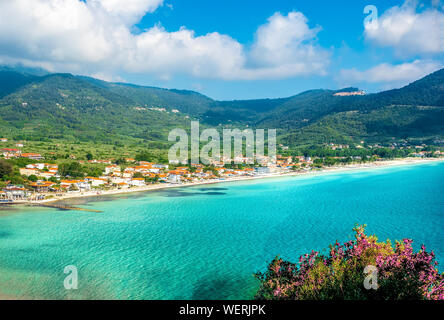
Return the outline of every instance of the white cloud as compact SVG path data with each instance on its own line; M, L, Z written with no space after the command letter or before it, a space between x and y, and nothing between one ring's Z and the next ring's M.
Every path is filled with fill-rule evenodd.
M319 28L310 29L304 15L293 11L286 16L277 13L270 18L267 23L258 28L254 44L249 49L229 36L215 32L197 37L194 32L183 27L176 32L169 32L159 25L150 28L137 35L130 32L131 28L148 12L152 12L163 4L163 0L89 0L85 3L78 0L24 0L4 1L0 0L0 62L20 62L28 65L41 66L53 71L61 71L78 73L110 75L122 72L146 73L158 76L165 79L180 73L202 78L235 79L285 78L306 74L323 74L328 63L329 53L315 44Z
M428 74L438 70L443 67L442 63L434 61L426 61L416 60L410 63L405 63L394 65L383 63L364 71L359 71L355 69L347 69L341 70L339 78L340 81L347 81L353 83L359 82L372 83L384 83L386 84L385 88L402 86L425 76Z
M256 40L252 47L250 54L251 62L257 66L261 66L254 72L259 73L281 74L287 72L290 74L294 72L299 74L308 73L315 73L322 74L328 62L329 56L328 52L318 47L315 43L316 36L320 29L319 27L310 29L307 19L301 12L291 12L286 16L276 13L268 19L268 23L259 27L256 34Z
M132 72L143 72L163 74L178 73L184 73L199 77L212 78L212 77L229 78L244 64L245 60L242 46L233 39L228 36L217 33L211 33L204 36L196 37L193 31L183 28L176 32L167 32L163 28L156 26L141 34L135 37L132 43L133 47L122 53L125 57L131 57L124 64L125 69Z
M421 12L417 12L417 1L406 0L404 4L400 7L396 6L391 8L385 12L375 21L366 24L364 33L367 40L381 46L393 47L398 55L402 56L420 54L438 54L444 52L444 13L438 8L430 8Z
M93 6L101 6L105 11L113 16L123 18L125 22L131 24L135 23L141 19L147 12L154 12L159 6L163 4L163 0L124 0L126 1L118 0L89 0L88 2Z
M126 82L124 79L119 76L115 76L111 74L108 74L99 72L99 73L88 74L84 74L87 76L92 77L96 79L102 80L110 82L122 82L122 83Z

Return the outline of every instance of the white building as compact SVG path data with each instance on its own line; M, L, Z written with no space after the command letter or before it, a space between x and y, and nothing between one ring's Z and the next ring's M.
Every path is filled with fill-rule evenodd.
M84 179L93 187L97 187L103 185L107 183L107 179L103 178L88 177Z
M45 164L43 163L35 163L37 164L32 164L26 165L26 168L31 169L31 168L35 168L41 170L43 170L45 168Z
M88 182L84 181L79 181L77 184L78 189L82 192L91 190L91 186Z
M135 186L139 186L137 187L144 186L145 186L145 182L144 178L134 178L130 181L130 185Z
M119 174L121 170L120 166L114 165L110 165L112 166L107 166L105 169L105 174L111 174L109 173L119 172Z
M181 181L182 177L180 175L170 174L168 177L167 181L170 183L178 184L182 182Z
M129 181L130 180L122 177L114 176L111 179L111 183L116 184L124 183L128 183Z

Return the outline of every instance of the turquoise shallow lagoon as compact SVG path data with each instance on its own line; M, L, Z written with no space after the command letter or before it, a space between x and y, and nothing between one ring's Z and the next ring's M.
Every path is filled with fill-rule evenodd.
M276 254L295 261L302 253L325 248L335 240L344 241L352 238L355 223L368 224L368 233L375 233L382 239L413 238L416 250L423 243L435 252L440 265L444 263L444 162L428 164L372 169L339 173L329 173L312 176L278 178L163 190L131 195L72 200L71 204L104 211L102 214L41 208L14 207L0 210L0 295L28 298L77 299L248 299L253 297L257 284L252 275L256 271L263 269ZM64 267L68 265L75 265L79 272L79 290L64 290Z

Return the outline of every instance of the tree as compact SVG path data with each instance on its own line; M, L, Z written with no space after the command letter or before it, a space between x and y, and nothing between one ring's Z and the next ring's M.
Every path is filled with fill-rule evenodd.
M48 181L56 183L58 183L58 179L55 177L50 177Z
M103 172L103 168L100 166L92 165L88 165L90 166L86 166L82 167L82 171L88 176L97 177L101 176Z
M38 177L35 175L30 175L29 177L28 175L28 180L34 182L38 181Z
M119 165L123 165L127 164L127 162L125 158L120 158L116 160L116 164Z
M77 162L71 162L69 163L63 163L59 165L59 169L58 169L61 176L69 176L75 178L83 177L84 175L84 171L81 165Z
M151 160L153 157L154 156L150 153L146 151L141 151L143 152L138 153L135 158L138 161L151 161Z
M24 183L24 179L19 175L14 175L10 178L10 182L13 184L18 185L23 185Z
M13 166L9 163L7 161L0 159L0 179L4 179L8 176L12 175L13 173Z
M133 176L133 178L144 178L143 174L139 172L136 172Z
M86 155L86 159L89 161L93 159L93 156L91 152L88 152Z
M145 182L148 183L154 183L158 182L159 179L156 175L155 177L145 177Z

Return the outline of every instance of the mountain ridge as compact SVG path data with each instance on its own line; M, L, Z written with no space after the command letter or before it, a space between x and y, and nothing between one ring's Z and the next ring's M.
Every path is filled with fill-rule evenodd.
M291 145L328 142L330 138L339 142L363 139L387 140L396 138L442 139L444 131L440 123L444 123L444 68L401 88L363 95L335 96L336 92L352 92L360 89L351 87L334 90L328 89L312 89L286 98L218 101L197 92L189 90L169 89L106 81L84 76L78 76L67 73L37 75L0 67L0 135L20 134L27 139L43 139L45 135L57 139L95 139L99 141L112 139L141 139L152 142L161 141L167 142L166 136L169 130L176 127L188 128L190 119L200 120L204 126L232 126L260 128L276 128L283 142Z

